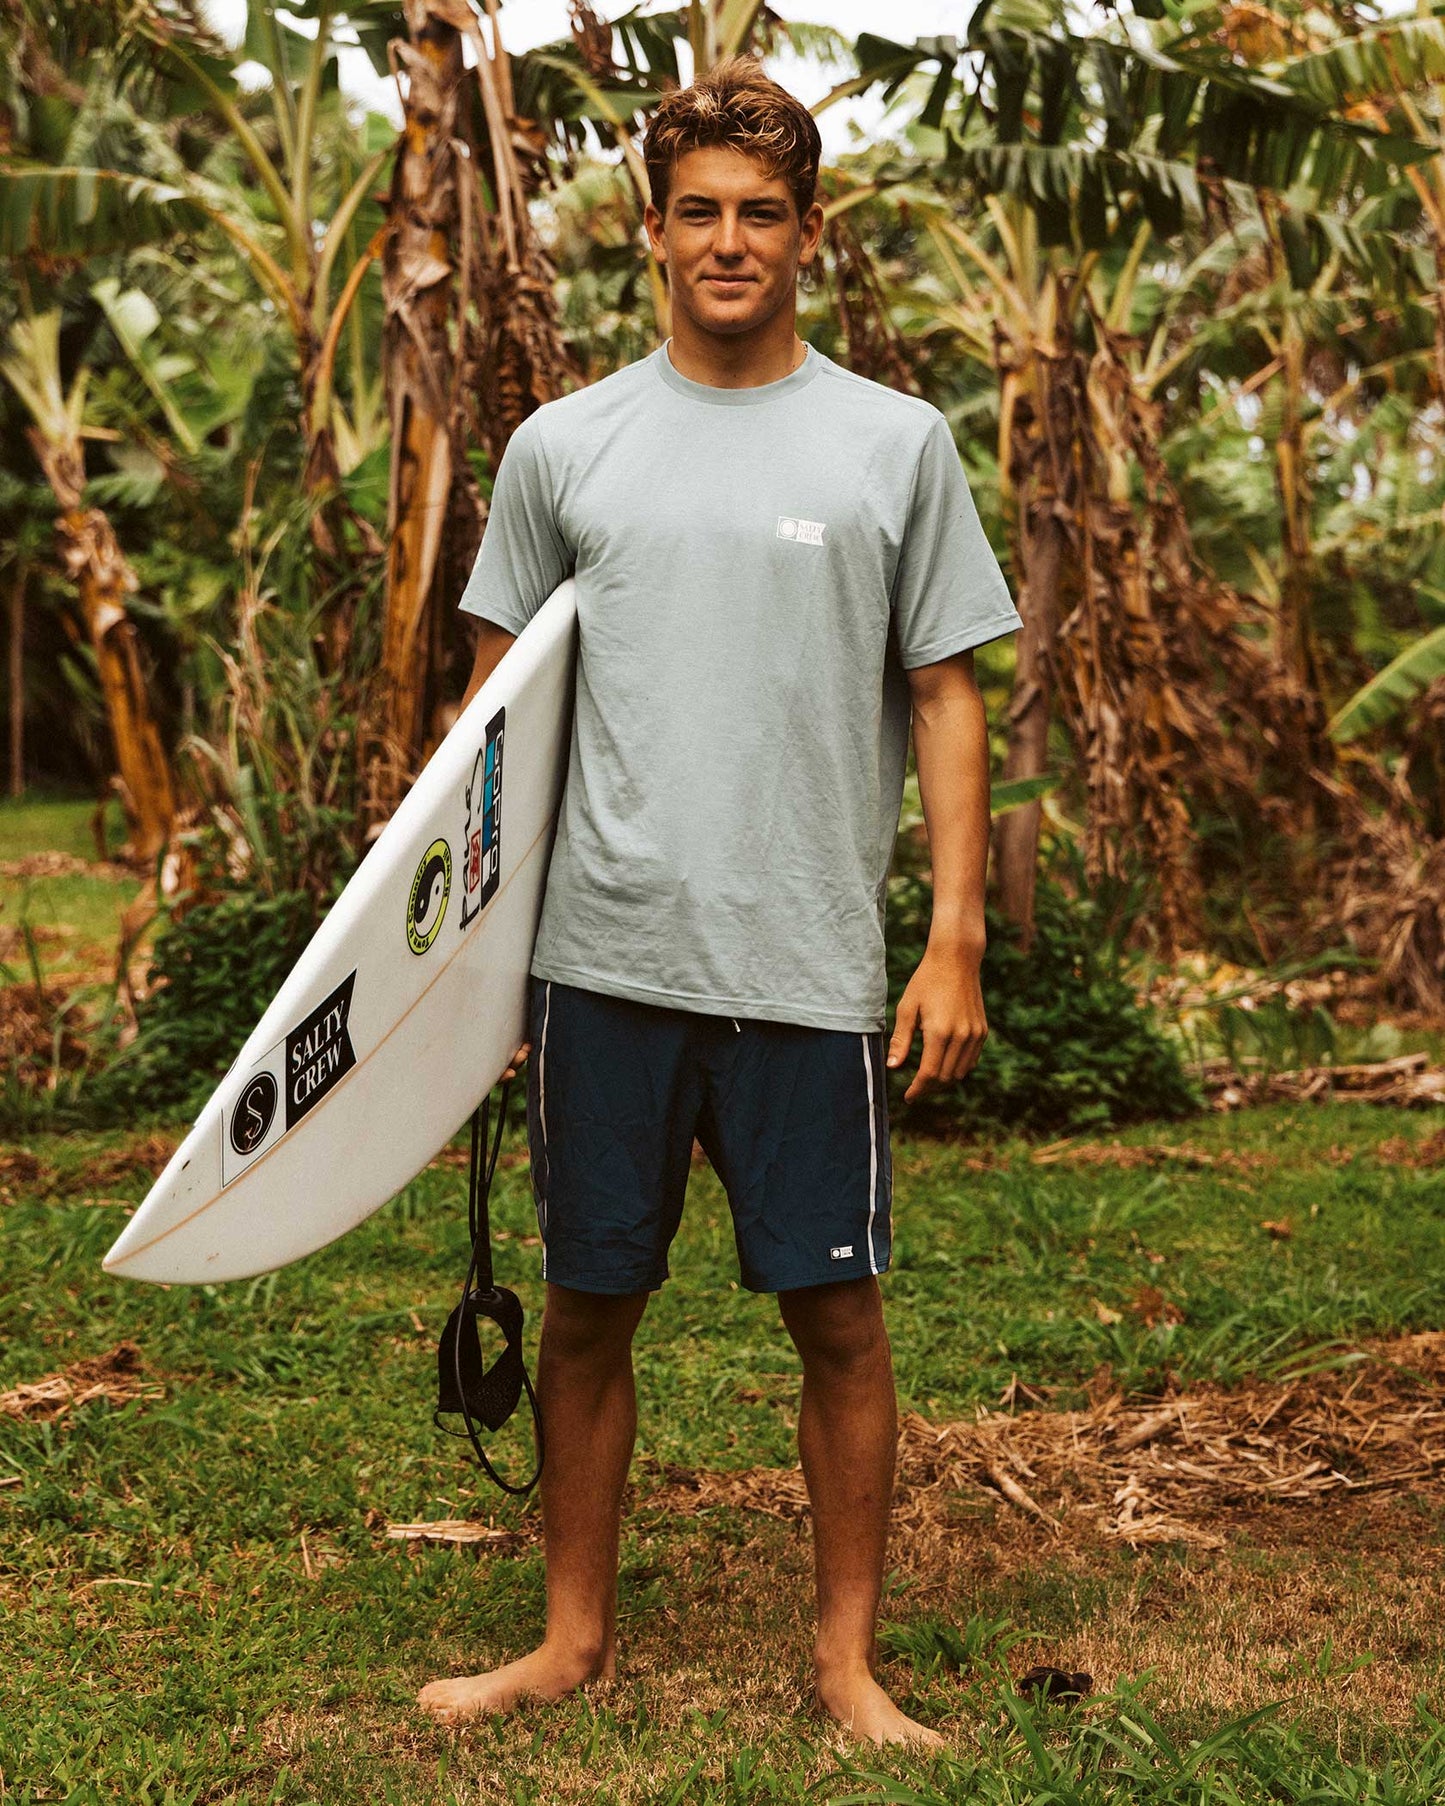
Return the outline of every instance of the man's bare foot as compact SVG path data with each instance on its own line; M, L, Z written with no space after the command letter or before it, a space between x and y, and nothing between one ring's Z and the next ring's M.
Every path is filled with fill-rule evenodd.
M506 1713L524 1699L555 1700L596 1678L611 1679L615 1673L615 1660L610 1653L598 1662L555 1650L545 1643L525 1657L484 1674L431 1682L418 1693L418 1703L443 1723L456 1723L479 1715Z
M840 1668L816 1670L816 1686L820 1703L841 1728L857 1740L877 1744L904 1744L923 1749L946 1748L946 1740L935 1732L906 1716L890 1699L862 1664Z

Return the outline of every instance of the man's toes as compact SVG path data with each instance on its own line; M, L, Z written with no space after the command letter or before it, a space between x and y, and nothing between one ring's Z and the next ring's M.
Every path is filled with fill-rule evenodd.
M442 1680L430 1683L421 1689L417 1696L418 1703L442 1722L454 1722L465 1702L465 1696L454 1681Z

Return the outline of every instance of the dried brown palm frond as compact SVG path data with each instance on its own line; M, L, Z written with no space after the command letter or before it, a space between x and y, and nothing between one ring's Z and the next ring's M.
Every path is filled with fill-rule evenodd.
M846 365L856 373L905 393L920 394L920 385L901 333L889 314L887 296L872 257L854 227L852 212L835 213L825 228L825 243Z
M1288 829L1294 813L1289 791L1265 773L1311 773L1331 760L1321 707L1273 658L1263 633L1268 622L1260 605L1218 581L1196 554L1185 513L1159 453L1161 410L1133 375L1139 342L1107 324L1086 294L1082 303L1094 329L1092 353L1074 338L1072 297L1065 293L1058 308L1053 343L1020 349L998 333L1000 373L1017 376L1009 413L1012 484L1044 518L1031 524L1057 541L1058 628L1043 652L1065 724L1080 750L1089 806L1084 841L1085 868L1091 884L1138 864L1158 875L1161 897L1154 924L1164 956L1199 937L1202 882L1190 810L1216 800Z
M1388 773L1377 758L1352 750L1345 771L1355 775L1328 782L1341 810L1343 850L1326 871L1321 888L1321 924L1345 935L1358 951L1377 962L1376 980L1380 994L1405 1008L1431 1012L1445 1011L1445 838L1430 834L1421 823L1419 804L1409 785L1406 758Z
M466 0L405 0L409 39L392 45L395 64L408 75L406 116L389 205L391 228L384 264L387 393L392 422L390 541L380 669L367 735L364 816L371 825L388 817L447 722L447 695L467 654L455 604L480 538L486 510L464 452L481 443L495 471L512 432L535 407L559 395L576 374L560 335L553 295L553 272L527 208L540 171L531 123L515 117L509 66L492 6L486 33ZM476 100L470 94L463 42L475 52Z
M589 75L596 81L612 80L616 73L612 50L613 34L611 24L600 18L586 0L569 0L570 27L573 39Z

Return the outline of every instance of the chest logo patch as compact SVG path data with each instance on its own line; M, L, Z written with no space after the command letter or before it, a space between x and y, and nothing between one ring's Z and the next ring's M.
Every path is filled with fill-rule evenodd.
M785 516L778 519L776 532L779 539L790 540L803 544L818 545L823 544L826 523Z

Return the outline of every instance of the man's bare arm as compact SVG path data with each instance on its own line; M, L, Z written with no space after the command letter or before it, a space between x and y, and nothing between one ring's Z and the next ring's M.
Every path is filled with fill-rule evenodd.
M900 998L887 1063L893 1068L907 1059L917 1029L923 1029L923 1049L918 1071L904 1095L908 1100L927 1087L963 1078L974 1065L988 1032L978 974L985 946L984 900L989 838L989 753L984 705L974 675L972 650L908 672L913 702L913 727L920 792L929 842L933 882L933 903L927 951Z
M486 680L493 672L517 636L498 625L486 620L480 620L473 668L462 702L463 708L469 705Z

